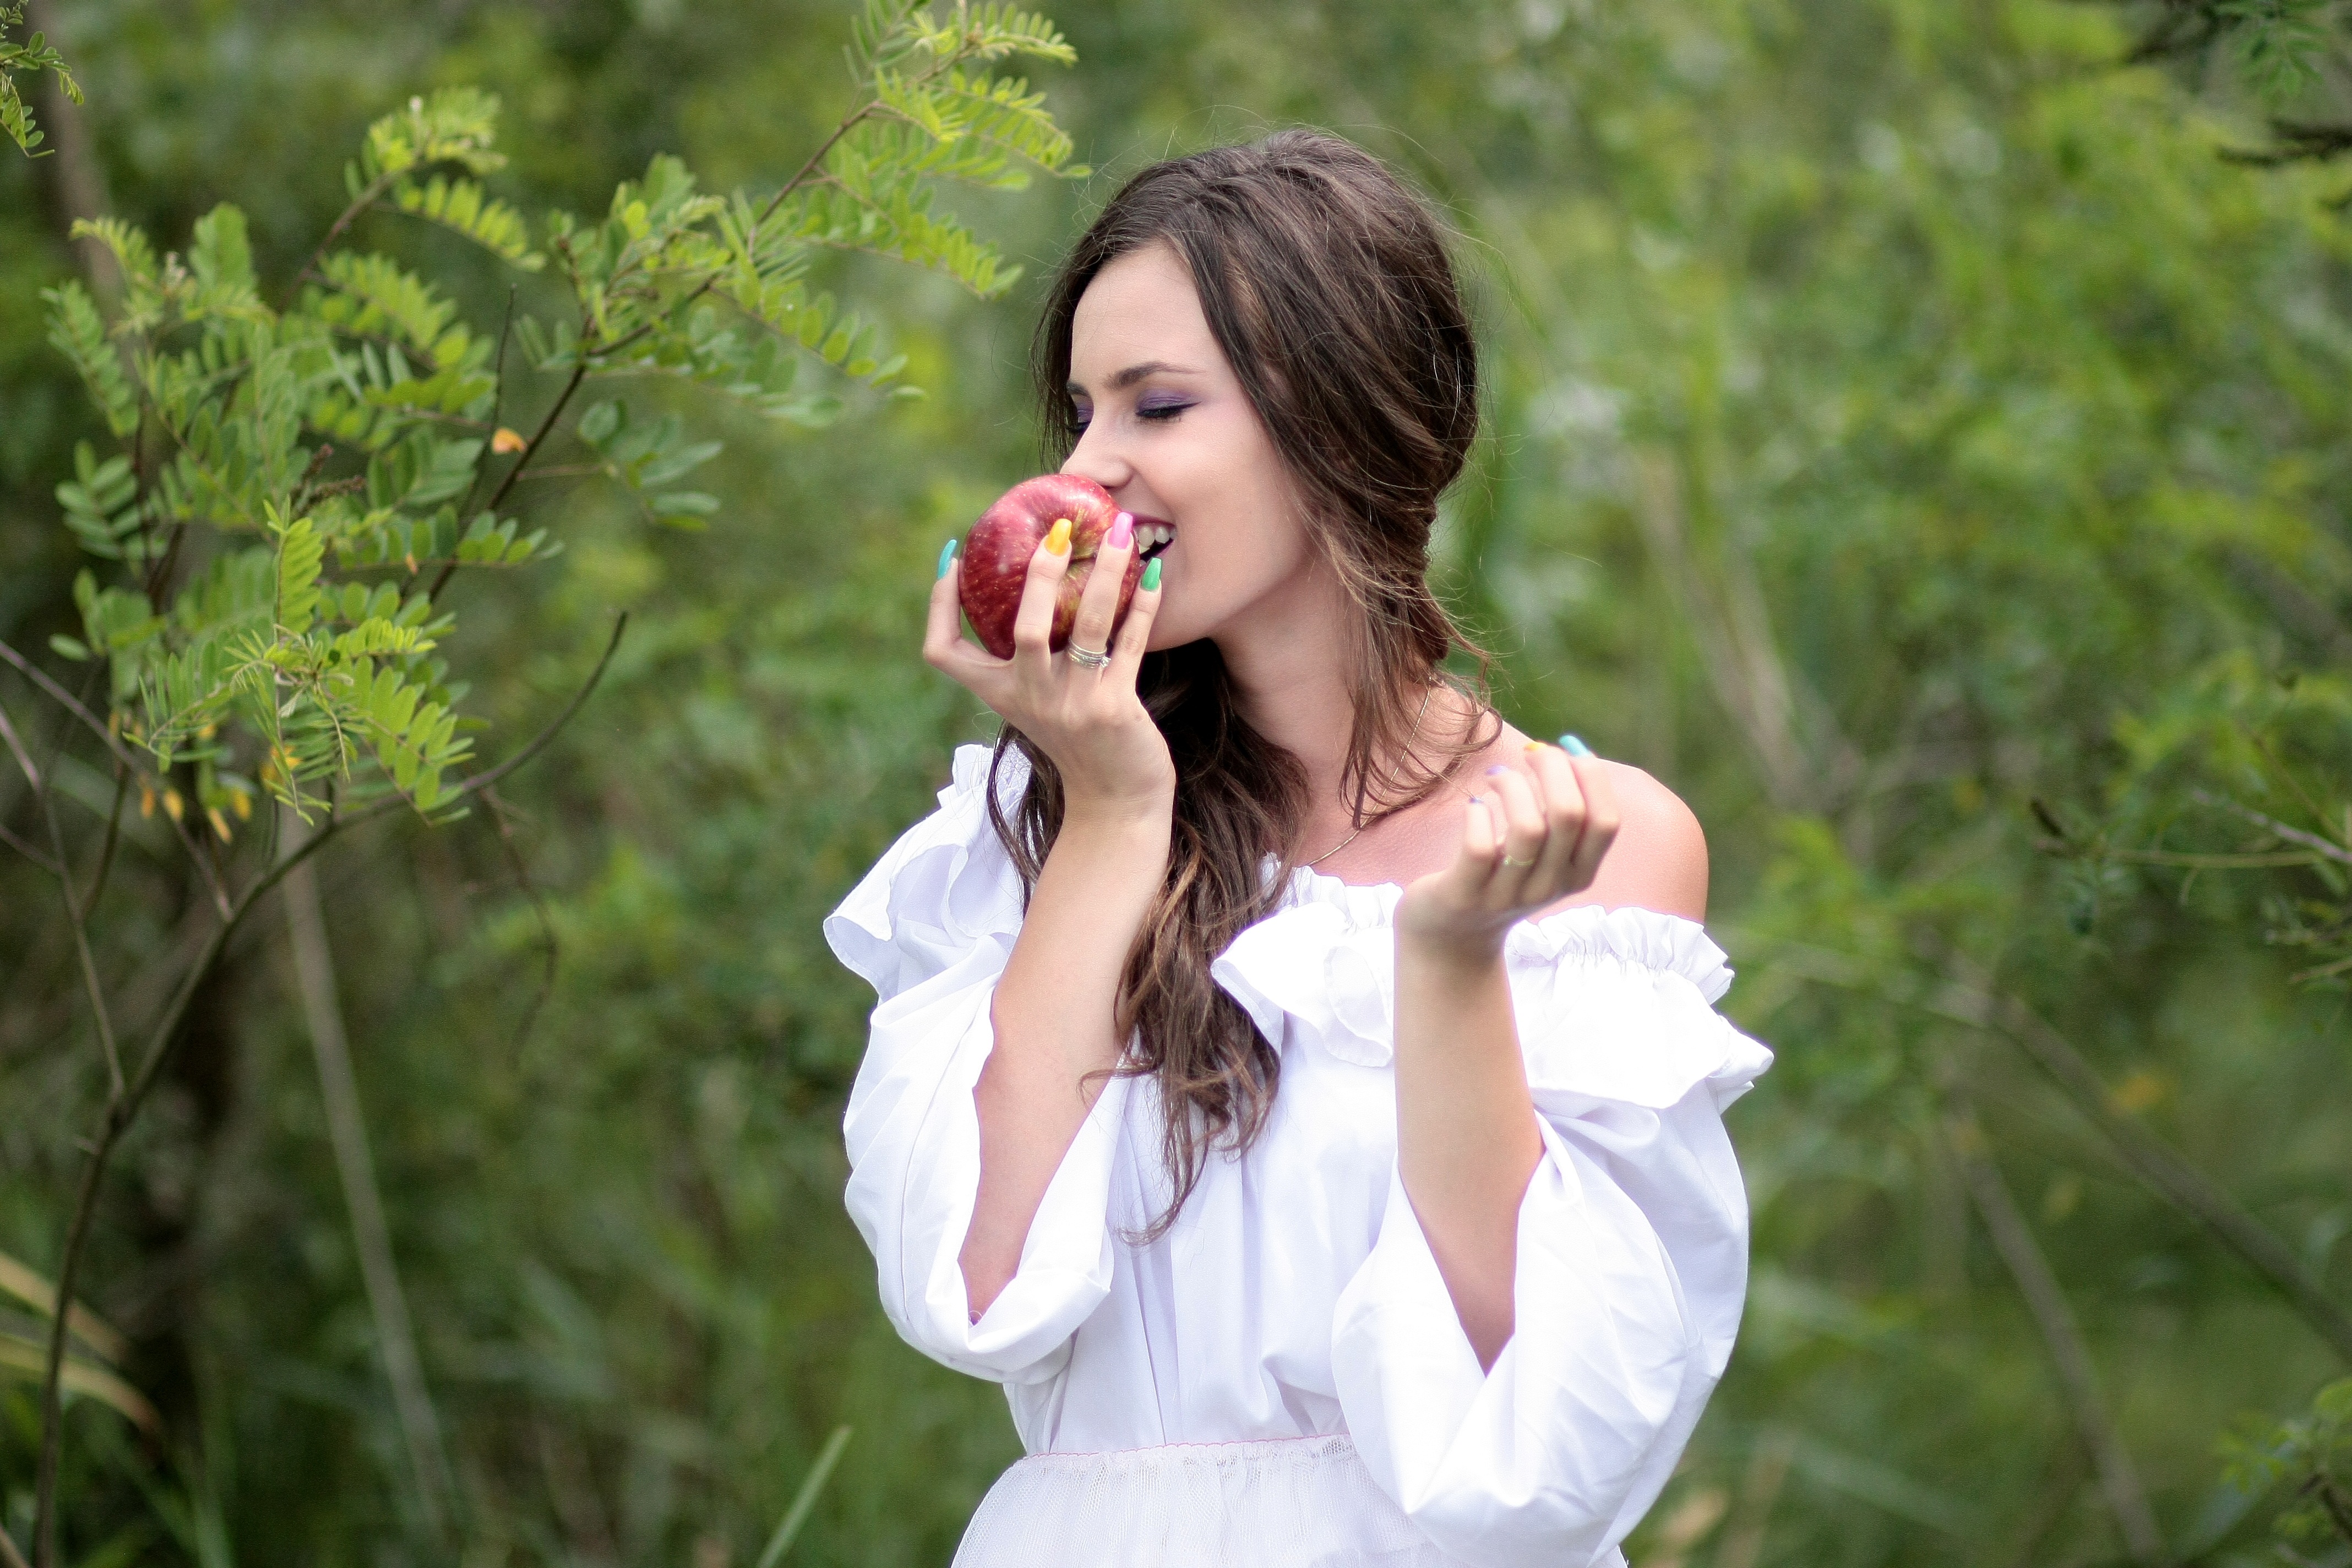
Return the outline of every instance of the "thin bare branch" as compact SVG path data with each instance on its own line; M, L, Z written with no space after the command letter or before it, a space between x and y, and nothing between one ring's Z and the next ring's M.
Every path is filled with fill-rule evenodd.
M103 841L99 863L93 873L91 886L79 904L80 917L85 922L90 918L104 889L119 847L121 820L130 781L130 772L118 762L116 771L116 793L110 811L106 836Z
M567 382L543 416L523 449L482 509L493 515L548 439L561 416L588 374L587 350L583 343L580 359ZM436 600L459 564L454 559L443 567L425 595L428 600Z
M38 868L53 875L57 874L58 868L47 854L17 835L4 825L0 825L0 843L16 850Z
M396 178L394 174L383 174L366 185L333 222L312 255L289 285L281 307L289 306L297 297L301 285L317 273L329 250L349 226L389 190Z
M2046 853L2132 864L2144 864L2201 869L2236 869L2307 866L2314 862L2315 852L2303 850L2248 853L2207 853L2105 848L2090 851L2078 850L2064 841L2045 838L2036 840L2035 848Z
M82 702L7 643L0 640L0 661L9 664L51 699L61 705L104 744L117 763L138 772L138 758L125 743ZM191 860L207 882L216 911L226 919L234 903L212 863L181 819L171 818L172 826Z
M5 742L32 789L37 793L43 791L43 775L21 741L5 709L0 707L0 742Z
M610 638L590 675L562 710L520 751L497 765L460 782L453 793L463 795L485 791L530 760L553 740L597 688L621 642L630 617L625 611L617 616Z
M88 939L87 927L75 890L69 858L56 810L55 798L22 742L4 706L0 708L0 740L4 740L30 784L47 826L50 845L51 869L60 890L109 1076L110 1096L121 1096L124 1082L112 1024Z
M289 870L282 888L299 999L314 1049L324 1110L383 1362L415 1475L418 1504L429 1533L447 1544L450 1480L441 1427L426 1384L376 1178L340 1002L316 875L307 860ZM308 826L292 810L280 811L282 841L299 848Z
M2338 864L2352 865L2352 851L2322 837L2294 826L2240 803L2200 788L2191 791L2192 797L2200 803L2231 813L2288 842L2297 844Z
M518 294L518 286L510 283L502 316L491 374L493 405L488 423L482 426L492 433L494 448L496 432L500 429L505 389L504 363L509 340ZM482 480L482 463L477 460L465 496L459 506L457 515L462 519L473 516L473 499Z
M1985 1226L2027 1305L2049 1352L2064 1399L2083 1443L2093 1458L2104 1493L2130 1556L2137 1563L2157 1568L2171 1561L2129 1453L2106 1410L2092 1357L2063 1291L1997 1165L1986 1152L1986 1139L1964 1095L1950 1089L1945 1136Z
M493 784L482 791L485 803L489 808L500 845L517 886L530 902L543 939L543 964L541 984L516 1030L515 1051L519 1057L526 1048L537 1019L552 993L557 979L561 945L548 905L518 846L510 819L511 810Z
M2019 1045L2104 1134L2124 1162L2152 1191L2197 1221L2284 1296L2305 1321L2343 1359L2352 1363L2352 1318L2308 1273L2290 1247L2227 1192L2116 1105L2105 1085L2072 1044L2022 1003L1958 983L1947 988L1943 999L1946 1015L1991 1029Z
M1995 991L1956 955L1946 955L1946 977L1936 986L1891 982L1853 956L1800 943L1772 942L1775 964L1807 979L1874 994L2009 1039L2040 1066L2070 1103L2102 1133L2122 1163L2153 1193L2195 1220L2283 1295L2313 1331L2344 1360L2352 1363L2352 1317L2325 1291L2284 1242L2226 1191L2120 1107L2095 1069L2065 1037L2025 1005Z

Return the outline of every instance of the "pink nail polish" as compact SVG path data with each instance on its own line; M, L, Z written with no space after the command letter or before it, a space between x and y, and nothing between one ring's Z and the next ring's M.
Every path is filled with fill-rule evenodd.
M1107 542L1110 548L1124 549L1131 547L1133 536L1134 520L1131 514L1123 510L1118 513Z

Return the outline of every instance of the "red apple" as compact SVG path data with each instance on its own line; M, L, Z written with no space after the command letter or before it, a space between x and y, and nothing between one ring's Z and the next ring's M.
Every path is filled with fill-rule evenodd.
M1031 478L1014 486L990 507L970 531L963 546L960 585L961 607L982 645L1001 658L1013 655L1013 628L1032 557L1057 520L1071 521L1070 565L1058 592L1049 644L1057 652L1067 644L1076 611L1097 555L1120 510L1109 494L1094 481L1074 474L1055 473ZM1144 569L1143 551L1139 547L1128 561L1114 618L1113 636L1124 618Z

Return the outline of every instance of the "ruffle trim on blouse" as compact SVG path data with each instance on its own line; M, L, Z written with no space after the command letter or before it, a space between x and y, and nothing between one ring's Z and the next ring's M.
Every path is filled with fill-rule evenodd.
M1532 1089L1556 1113L1571 1112L1577 1100L1608 1100L1663 1110L1706 1081L1719 1107L1738 1096L1771 1061L1769 1051L1741 1036L1712 1010L1733 979L1725 954L1694 921L1650 910L1579 906L1512 927L1503 953ZM1301 1040L1343 1062L1377 1068L1393 1057L1394 914L1403 890L1398 884L1351 885L1300 867L1275 913L1241 933L1213 963L1213 976L1246 1010L1269 1041Z
M1023 921L1020 879L989 821L985 792L992 748L972 743L956 748L950 783L938 793L940 809L904 835L824 921L825 939L841 963L871 983L884 1001L946 969L986 936L1013 937ZM1015 753L999 774L999 795L1009 814L1026 783L1026 763Z

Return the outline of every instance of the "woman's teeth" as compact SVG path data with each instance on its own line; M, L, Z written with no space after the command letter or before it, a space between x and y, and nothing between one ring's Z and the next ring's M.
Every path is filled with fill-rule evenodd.
M1149 556L1173 542L1176 531L1172 525L1152 522L1138 522L1135 527L1134 535L1136 546L1140 553Z

